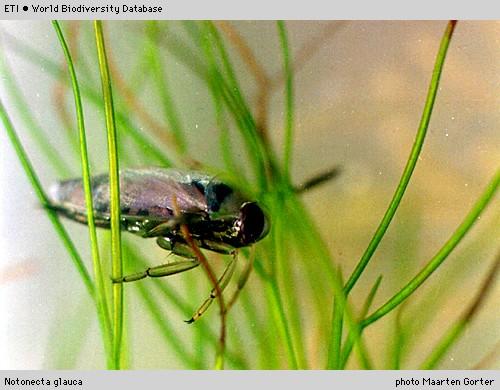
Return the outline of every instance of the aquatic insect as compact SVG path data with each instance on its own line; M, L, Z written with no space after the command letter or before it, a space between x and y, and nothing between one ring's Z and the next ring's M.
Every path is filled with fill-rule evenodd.
M187 242L181 230L181 225L186 225L194 242L198 247L224 254L234 254L237 248L248 246L264 238L269 230L269 220L259 205L255 202L249 200L228 185L211 176L202 173L163 168L121 169L120 176L121 229L146 238L156 237L157 245L185 259L149 268L142 272L125 276L113 282L117 283L134 281L149 277L161 277L186 271L200 265L199 260ZM66 217L81 223L87 224L87 216L82 179L71 179L57 183L51 189L51 208ZM110 228L109 178L106 173L91 178L96 227ZM233 273L235 264L235 255L218 281L221 288L225 287ZM198 310L197 315L187 322L192 322L203 313ZM215 299L213 290L208 300Z

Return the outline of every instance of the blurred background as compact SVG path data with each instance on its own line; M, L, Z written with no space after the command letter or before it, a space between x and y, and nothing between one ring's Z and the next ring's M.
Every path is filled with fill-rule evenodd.
M344 277L348 276L364 251L388 205L405 164L417 129L445 22L372 21L314 22L286 21L294 66L295 134L292 172L296 185L334 166L342 167L342 174L332 181L301 196ZM393 222L352 297L353 305L358 308L377 277L384 276L373 306L378 307L413 276L434 255L460 223L497 169L500 155L500 22L459 22L452 39L424 149L405 196ZM71 368L94 369L103 367L104 359L94 308L69 258L33 193L5 132L0 130L0 363L1 369ZM45 189L57 180L81 176L72 95L65 82L66 74L54 76L54 64L65 72L65 63L53 27L47 22L2 22L0 28L3 65L0 81L0 94ZM376 368L394 368L396 323L402 326L401 368L416 369L434 344L472 301L500 248L498 196L454 253L405 305L366 331L365 340ZM238 81L254 115L265 123L272 146L281 151L284 125L284 84L282 78L282 56L275 22L216 22L237 73ZM216 122L209 90L196 74L195 62L183 48L194 50L190 27L180 22L161 22L157 44L162 50L162 67L183 128L189 157L222 171L224 166L217 149ZM169 142L161 137L165 114L146 61L148 46L143 43L148 27L142 22L108 22L104 23L117 103L129 113L135 126L161 148ZM444 369L500 368L500 356L493 354L500 339L499 283L495 284L476 317L439 366ZM159 335L143 303L127 284L127 348L130 352L130 368L192 368L168 347L158 343ZM82 80L101 91L91 22L63 22L64 29ZM306 299L286 304L300 306L308 368L322 368L326 340L309 316L308 285L298 283L292 287ZM93 172L107 171L105 131L102 108L85 100L84 106ZM198 369L209 367L213 351L203 344L204 333L182 323L190 314L173 312L167 302L163 304L176 337L201 357ZM194 310L210 289L201 270L162 280L187 299ZM255 351L260 345L241 305L237 304L229 327L229 348ZM58 172L26 126L21 110L30 110L45 136L64 159L65 173ZM124 167L149 165L149 149L131 148L132 140L123 136ZM164 262L167 255L150 240L128 237L151 265ZM90 251L85 226L64 222L90 268ZM244 368L286 368L285 358L279 352L271 363L250 361ZM19 107L8 88L6 72L8 68L28 106ZM241 299L262 299L256 275L252 275ZM242 56L242 40L258 62L262 78ZM260 329L265 332L267 314L255 305ZM216 311L213 307L201 321L218 322ZM262 85L269 108L262 113ZM233 146L237 156L242 144L235 138ZM357 360L351 359L348 368L358 368ZM300 268L294 278L300 282Z

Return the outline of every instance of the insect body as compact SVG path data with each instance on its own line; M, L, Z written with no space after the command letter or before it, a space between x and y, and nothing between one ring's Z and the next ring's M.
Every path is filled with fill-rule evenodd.
M250 245L263 238L268 232L268 219L257 203L246 200L242 195L227 185L207 175L195 172L186 172L174 169L145 168L143 169L128 169L120 171L120 190L121 228L144 237L157 237L160 246L181 256L191 258L192 256L185 253L187 244L179 228L181 224L186 224L194 240L199 247L221 253L230 253L236 248ZM82 179L72 179L56 184L52 189L52 208L69 218L82 223L88 223ZM91 183L95 213L96 226L110 228L109 179L106 174L92 177ZM179 212L176 216L176 206Z
M149 268L145 271L123 277L113 282L129 282L148 277L160 277L183 272L198 266L200 262L181 231L181 226L186 225L194 242L198 247L224 254L234 253L237 248L248 246L262 239L269 232L269 223L265 214L257 203L249 200L226 184L210 176L201 173L159 168L146 168L142 169L125 169L120 172L120 193L121 229L146 238L155 236L159 246L185 259ZM87 224L87 214L82 179L72 179L57 183L51 190L51 208L70 219ZM91 178L91 184L96 227L110 228L109 176L104 174ZM219 280L221 290L226 286L234 270L236 257L234 256ZM213 289L209 298L188 322L192 322L203 313L215 297Z

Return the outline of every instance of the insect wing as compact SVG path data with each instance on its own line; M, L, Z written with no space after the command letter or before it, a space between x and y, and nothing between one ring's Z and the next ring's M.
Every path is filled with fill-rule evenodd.
M135 220L142 219L164 221L172 218L175 209L174 204L174 198L181 214L203 214L207 208L205 196L193 182L204 178L193 178L188 175L176 170L153 168L135 170L129 169L120 171L120 201L122 218ZM81 221L80 215L86 215L85 200L83 186L81 179L73 179L58 183L51 191L54 206L69 216ZM108 219L110 214L109 195L109 178L107 174L95 176L91 179L94 207L97 219Z
M137 216L155 218L169 218L173 216L176 206L181 214L187 213L192 214L203 213L208 209L204 195L193 183L189 175L183 174L176 170L154 169L145 169L143 170L128 170L124 171L122 182L123 184L123 191L121 188L121 202L123 215Z

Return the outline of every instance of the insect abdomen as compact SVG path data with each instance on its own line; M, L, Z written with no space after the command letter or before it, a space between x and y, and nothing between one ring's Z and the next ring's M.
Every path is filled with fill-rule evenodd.
M172 198L176 196L179 209L181 213L192 212L196 213L205 212L206 204L202 193L189 182L179 181L179 172L171 170L150 168L137 170L124 170L120 172L120 203L123 228L135 233L140 233L140 221L165 222L173 217ZM71 179L57 183L51 189L52 207L63 215L81 223L87 223L87 215L83 185L81 179ZM91 178L94 213L97 225L101 227L109 227L110 208L109 199L109 180L108 175L104 174Z

